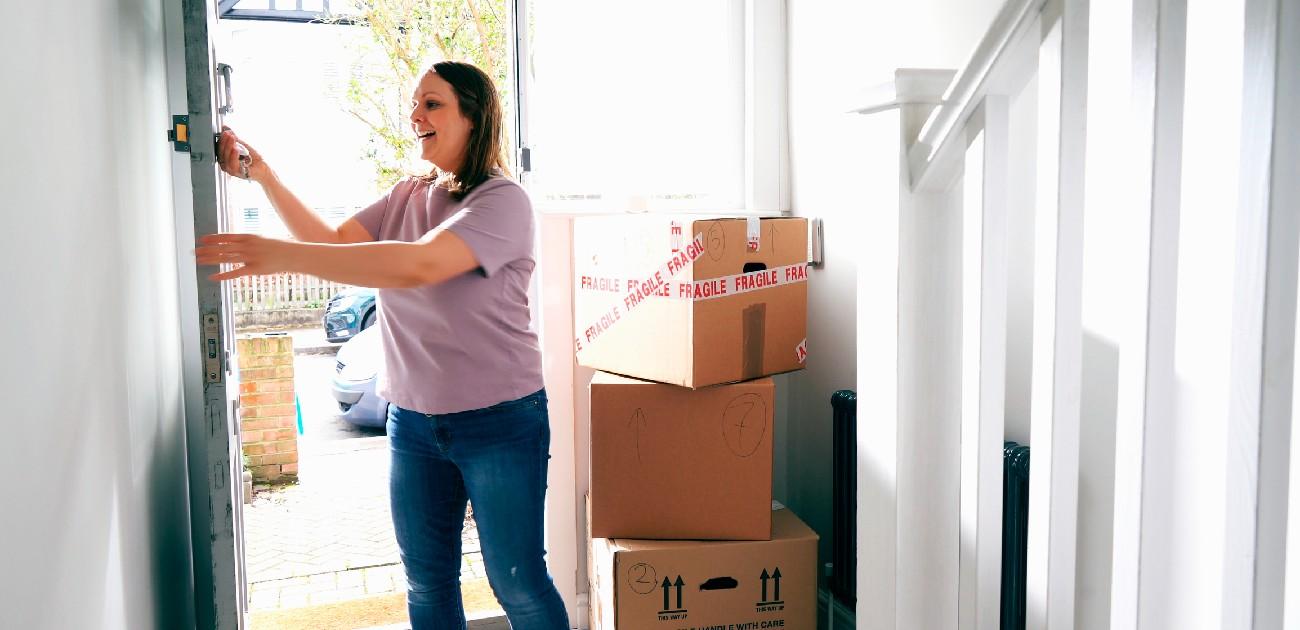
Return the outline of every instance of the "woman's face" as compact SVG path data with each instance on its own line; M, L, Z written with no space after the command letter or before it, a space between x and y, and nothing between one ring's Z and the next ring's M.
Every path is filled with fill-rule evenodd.
M421 158L432 163L445 172L457 172L464 161L472 124L461 112L454 89L448 82L430 70L424 74L412 93L410 120L419 145Z

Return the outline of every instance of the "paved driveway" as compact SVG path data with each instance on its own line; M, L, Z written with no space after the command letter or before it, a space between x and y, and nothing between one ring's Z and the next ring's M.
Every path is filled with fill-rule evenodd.
M337 409L329 393L329 378L335 362L333 355L303 354L295 358L295 377L305 432L300 437L299 483L255 492L254 502L244 509L250 608L255 610L316 604L404 590L405 584L393 533L388 498L389 457L387 439L382 429L356 428L337 417ZM463 537L462 579L485 577L475 528L469 519Z

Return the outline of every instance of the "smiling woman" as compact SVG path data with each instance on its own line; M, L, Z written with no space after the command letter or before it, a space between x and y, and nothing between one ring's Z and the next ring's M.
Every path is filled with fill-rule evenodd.
M485 73L466 62L439 62L422 75L410 96L410 133L419 140L421 157L432 165L429 175L401 180L389 192L334 230L280 182L259 153L227 128L219 144L223 170L260 183L297 242L243 234L217 234L203 237L196 253L199 263L234 265L212 276L219 281L249 275L291 271L378 289L378 321L384 362L376 385L377 395L390 402L387 427L392 455L390 490L395 531L408 581L408 606L413 628L465 627L459 587L461 527L471 496L490 582L513 627L568 629L567 611L545 567L543 521L550 432L539 345L529 318L528 289L534 267L535 220L527 193L507 175L501 153L502 116L494 85ZM242 165L237 146L247 146L248 160Z
M433 70L422 76L416 88L410 118L420 142L421 158L436 165L443 174L438 179L458 198L463 197L464 192L489 178L494 170L509 173L502 150L503 143L501 109L496 90L487 82L467 79L479 70L465 63L441 62L434 65ZM475 126L476 120L489 132L470 135ZM455 147L466 147L465 151L457 152Z

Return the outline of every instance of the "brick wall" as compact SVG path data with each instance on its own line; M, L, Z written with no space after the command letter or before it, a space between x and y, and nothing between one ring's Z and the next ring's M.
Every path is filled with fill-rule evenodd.
M240 413L242 446L249 470L256 481L273 481L296 477L298 470L295 393L294 387L293 340L288 336L269 336L253 335L237 339L237 353L240 373Z

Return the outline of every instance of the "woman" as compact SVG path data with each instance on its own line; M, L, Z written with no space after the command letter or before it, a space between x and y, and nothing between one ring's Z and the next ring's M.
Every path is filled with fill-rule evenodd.
M520 186L504 176L501 156L502 114L494 85L480 69L461 62L434 63L414 88L409 119L423 158L435 167L429 176L402 180L382 198L335 229L328 226L279 181L273 171L250 146L241 166L238 139L228 128L219 139L222 170L259 183L298 242L235 234L206 235L196 253L200 264L234 263L234 269L211 276L216 280L279 272L296 272L379 289L379 318L385 361L377 392L391 403L387 425L392 457L390 492L395 531L408 581L408 609L414 630L466 627L460 595L461 533L467 500L472 501L490 584L515 630L569 629L564 605L547 571L544 558L543 513L550 434L538 341L530 326L527 291L534 266L534 224L530 201Z

